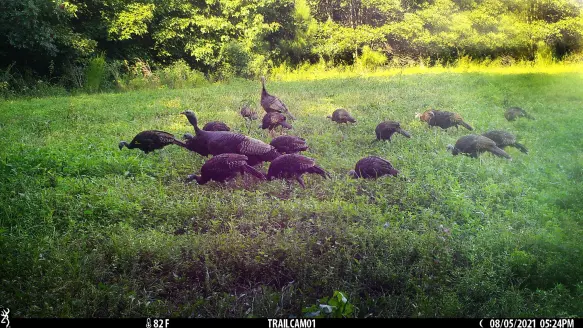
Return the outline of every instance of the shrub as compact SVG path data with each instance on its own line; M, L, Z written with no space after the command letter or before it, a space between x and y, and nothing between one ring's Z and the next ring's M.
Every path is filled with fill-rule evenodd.
M202 86L207 83L207 81L201 72L191 69L189 65L183 60L179 60L171 65L155 73L159 78L161 84L173 89Z
M387 62L387 57L381 52L373 50L368 46L364 46L362 50L362 54L358 59L358 65L367 69L375 69L383 65Z
M99 91L101 85L104 80L106 70L105 69L106 61L103 53L89 60L89 62L85 71L86 81L85 87L88 92L95 92Z

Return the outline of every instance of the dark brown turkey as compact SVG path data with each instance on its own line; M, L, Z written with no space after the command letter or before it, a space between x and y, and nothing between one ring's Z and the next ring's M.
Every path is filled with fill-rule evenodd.
M186 181L187 183L195 179L199 185L207 184L206 183L211 180L223 183L227 181L235 178L238 173L244 174L245 173L251 174L261 180L266 180L265 176L247 163L248 159L245 155L229 153L225 153L216 156L206 161L201 168L201 175L189 175Z
M460 124L470 131L474 129L467 123L463 119L459 114L451 112L446 111L434 110L428 110L421 114L415 115L421 120L427 122L429 126L437 126L446 129L455 126L457 130Z
M331 119L331 120L340 124L341 123L346 123L350 122L352 123L356 123L356 121L345 109L339 108L341 109L336 109L332 114L332 116L327 116L327 118Z
M208 157L210 154L206 146L206 143L201 138L194 136L189 133L187 133L183 136L185 140L186 138L185 144L185 148L201 155L201 156Z
M386 175L398 176L396 175L400 172L394 168L390 162L382 158L375 156L370 156L363 158L357 162L354 170L349 171L349 175L355 178L365 178L370 179L377 178Z
M284 179L286 180L293 179L297 180L304 189L305 185L301 175L307 173L311 173L318 174L325 178L330 177L329 174L320 167L316 165L314 160L310 158L297 154L287 154L279 157L272 161L269 167L267 177L268 180L279 179Z
M196 116L194 112L188 110L181 113L187 116L189 121L194 127L196 133L196 137L200 139L202 145L204 145L210 154L215 155L226 153L242 154L248 157L248 164L252 166L259 164L265 161L271 161L281 155L277 151L273 146L267 144L260 140L249 137L241 134L228 131L207 131L201 130L198 126Z
M269 112L264 115L260 128L264 129L268 129L269 133L273 138L273 131L279 126L283 128L292 129L292 126L286 121L286 116L280 113L276 112Z
M288 135L285 135L274 138L270 143L270 145L276 148L278 152L284 154L297 153L302 151L306 151L309 147L306 143L305 139L295 136Z
M203 128L204 131L230 131L230 129L225 123L218 121L211 121L213 122L208 122Z
M411 135L400 127L400 123L395 121L385 121L378 124L375 130L376 136L376 140L387 140L391 141L392 135L396 132L401 134L410 139Z
M271 95L266 91L265 86L265 77L261 77L262 82L261 105L266 112L278 112L284 114L288 114L292 120L296 118L289 112L287 107L278 97Z
M470 135L464 136L458 139L455 145L456 146L448 145L447 148L452 151L453 156L463 153L469 155L470 157L477 158L479 154L487 151L497 156L504 157L511 160L511 156L498 147L494 141L486 137L479 135L472 134Z
M187 147L182 141L178 140L171 134L163 131L153 130L148 130L140 132L136 135L130 143L122 140L119 144L120 151L124 146L130 149L137 148L141 150L146 154L152 151L163 148L168 145L173 144L183 147Z
M514 147L518 149L523 153L528 154L528 151L525 146L517 142L515 135L509 132L501 130L493 130L487 132L481 135L494 141L499 148L503 149L508 146Z
M524 110L522 108L516 107L511 107L506 110L506 111L504 115L507 120L509 121L513 121L520 117L525 117L532 120L535 120L535 118L529 114Z

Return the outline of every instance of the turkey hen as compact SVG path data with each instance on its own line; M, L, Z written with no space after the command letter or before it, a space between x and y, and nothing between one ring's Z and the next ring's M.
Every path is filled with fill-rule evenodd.
M248 157L248 164L252 166L259 164L265 161L271 161L281 155L277 151L273 146L267 144L260 140L249 137L241 134L228 131L206 131L202 130L198 127L196 114L188 109L187 111L182 112L194 127L196 134L196 138L199 138L202 145L204 145L210 154L215 155L226 153L232 153L244 155Z
M207 157L210 153L207 148L205 143L201 138L194 136L189 133L187 133L183 136L185 140L186 138L185 144L185 148L201 155L202 156Z
M528 154L528 151L525 146L517 142L515 135L509 132L500 130L491 130L481 135L494 141L499 148L503 149L508 146L514 147L518 149L523 153Z
M459 129L458 125L461 125L470 131L474 129L467 123L463 119L459 114L451 112L446 111L434 110L428 110L421 114L415 115L421 120L427 122L429 126L437 126L446 129L454 126Z
M511 107L506 110L506 111L504 115L507 120L509 121L513 121L520 117L525 117L532 120L535 120L535 118L529 114L524 110L522 108L516 107Z
M286 120L286 116L278 112L269 112L264 115L260 128L264 129L268 129L269 133L273 138L273 133L274 129L281 125L282 128L292 129L292 127Z
M182 141L178 140L171 134L163 131L153 130L147 130L141 132L136 135L130 143L122 140L119 144L120 151L124 146L130 149L138 148L147 154L155 150L163 148L168 145L173 144L183 147L187 147Z
M262 82L261 105L266 112L278 112L284 114L289 114L290 118L295 120L295 118L289 111L287 107L280 99L275 96L271 95L266 91L265 86L265 77L261 77Z
M187 183L195 179L199 185L203 185L212 180L223 183L227 181L235 178L238 173L244 174L245 173L251 174L261 180L266 180L265 176L247 163L248 158L245 155L229 153L225 153L216 156L206 161L201 168L201 175L189 175L186 181Z
M274 138L270 143L270 145L276 148L278 152L284 154L297 153L302 151L306 151L309 147L306 143L305 139L295 136L288 135L285 135Z
M259 117L257 117L257 113L247 104L246 104L244 105L243 105L240 111L241 116L246 119L251 120L255 120Z
M498 147L494 141L486 137L479 135L472 134L459 138L454 146L448 144L447 148L452 151L453 156L463 153L469 155L470 157L477 158L481 152L482 153L486 151L490 152L495 155L500 157L504 157L511 160L511 156Z
M301 175L307 173L311 173L318 174L325 178L330 177L328 173L318 166L316 165L314 160L310 158L297 154L286 154L279 157L272 161L269 167L267 177L268 180L273 180L274 178L281 179L296 179L304 189L305 185Z
M331 120L340 124L341 123L346 123L350 122L352 123L356 123L356 121L345 109L339 108L341 109L336 109L332 114L332 116L327 116L327 118L331 119Z
M213 122L208 122L203 128L204 131L230 131L230 129L225 123L218 121L211 121Z
M408 138L411 138L411 135L400 127L400 123L395 121L385 121L378 124L375 130L376 136L376 140L387 140L391 141L391 137L395 132L399 133Z
M354 178L363 178L372 179L387 175L398 176L396 175L400 172L394 168L390 162L382 158L375 156L369 156L359 160L356 164L355 169L350 171L348 174Z

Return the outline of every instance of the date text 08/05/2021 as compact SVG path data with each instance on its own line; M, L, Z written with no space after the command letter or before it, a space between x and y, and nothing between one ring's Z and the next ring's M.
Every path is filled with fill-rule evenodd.
M479 325L484 328L574 328L574 319L490 319L482 325L482 320Z

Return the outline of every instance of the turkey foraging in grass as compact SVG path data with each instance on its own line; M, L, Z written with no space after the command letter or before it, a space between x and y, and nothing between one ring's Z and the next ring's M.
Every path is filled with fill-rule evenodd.
M248 157L248 164L252 166L259 164L265 161L271 161L281 155L277 151L273 146L267 144L260 140L249 137L241 134L228 131L206 131L202 130L198 127L196 114L188 109L187 111L182 112L194 127L196 134L196 138L207 148L209 153L213 155L217 155L225 153L232 153L244 155Z
M506 131L500 130L491 130L481 135L494 141L499 148L503 149L508 146L514 147L518 149L523 153L528 154L528 151L525 146L521 144L516 141L516 137L511 133Z
M297 153L302 151L306 151L309 147L306 143L305 139L295 136L288 135L285 135L274 138L270 143L270 145L276 148L279 153L287 153L285 154L293 153Z
M363 158L356 163L354 170L349 171L349 175L354 178L366 178L370 179L377 178L386 175L398 176L399 171L395 169L389 161L379 157L375 156L369 156L364 158Z
M448 150L451 150L454 156L463 153L469 155L470 157L477 158L481 152L482 153L486 151L490 152L495 155L500 157L504 157L512 161L511 156L498 147L494 141L486 137L479 135L472 134L470 135L464 136L458 139L455 146L449 145L447 147Z
M183 147L187 147L182 141L178 140L171 134L163 131L155 130L147 130L141 132L136 135L130 143L122 140L119 144L120 151L124 146L130 149L138 148L147 154L152 151L163 148L168 145L173 144Z
M525 117L532 120L535 120L535 118L529 114L524 110L522 108L516 107L511 107L506 110L506 111L504 115L507 120L509 121L513 121L520 117Z
M295 120L295 118L289 111L287 107L278 97L271 95L266 91L265 86L265 77L261 77L262 82L261 105L266 112L278 112L284 114L289 114L290 118Z
M400 127L400 123L395 121L385 121L378 124L375 130L376 140L387 140L391 141L392 135L396 132L401 134L408 138L411 138L411 135Z
M213 122L208 122L203 128L204 131L230 131L230 129L225 123L218 121L211 121Z
M251 120L255 120L258 118L257 114L248 104L244 104L241 109L240 112L241 116L246 119Z
M345 109L341 108L335 110L332 114L332 116L327 116L327 118L331 119L331 120L340 124L341 123L346 123L350 122L352 123L356 123L356 121Z
M279 179L296 179L304 189L305 185L301 175L307 173L311 173L318 174L325 178L330 177L329 174L320 167L316 165L315 160L298 154L286 154L279 157L272 161L269 167L267 177L268 180Z
M271 112L265 114L262 121L262 125L258 127L264 129L268 129L269 133L273 138L273 133L274 129L281 125L282 128L292 129L292 127L287 121L285 115L277 112Z
M429 126L437 126L443 129L447 129L454 126L458 129L458 125L461 125L470 131L474 129L467 123L463 119L459 114L451 112L446 111L434 110L428 110L421 114L417 114L416 117L423 121L427 122Z
M207 184L206 183L211 180L223 183L227 181L235 178L238 173L244 174L245 173L251 174L261 180L266 180L265 176L247 163L248 158L245 155L229 153L225 153L216 156L206 161L201 168L201 175L189 175L186 181L187 183L195 179L199 185Z

